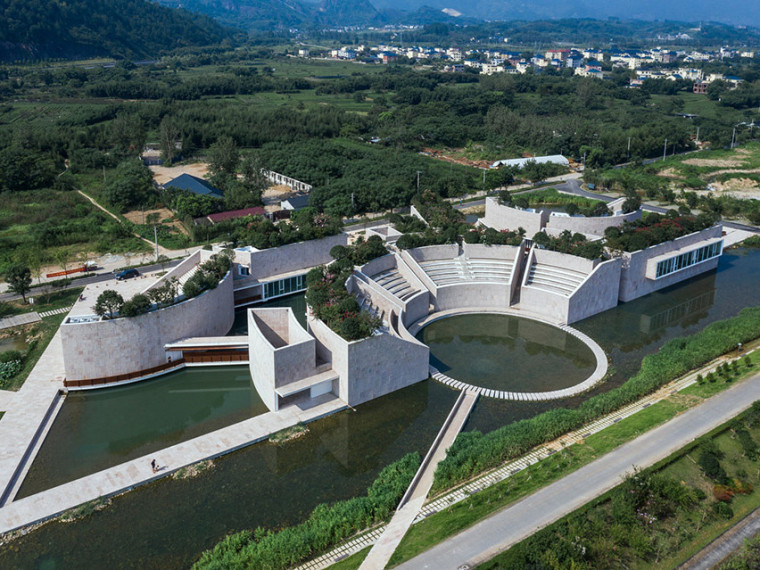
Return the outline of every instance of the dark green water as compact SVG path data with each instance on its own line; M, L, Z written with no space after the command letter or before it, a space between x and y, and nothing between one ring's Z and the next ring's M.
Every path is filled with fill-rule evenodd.
M230 532L262 525L275 528L303 520L317 504L361 495L384 466L411 451L426 452L459 393L435 382L425 381L374 401L310 424L308 435L279 446L266 441L217 459L214 468L192 480L176 481L169 478L143 487L115 499L107 509L74 523L52 522L0 550L0 569L134 568L188 568L203 550L214 546L222 536Z
M260 525L277 527L304 519L317 503L361 494L382 467L411 450L426 451L457 394L439 383L427 381L356 408L312 424L308 435L279 447L268 443L258 444L219 459L213 470L189 481L163 481L142 487L115 500L107 510L71 524L50 523L0 549L0 568L186 568L205 549L212 546L227 533ZM737 250L725 253L717 271L573 325L593 338L607 351L616 373L592 394L620 384L637 369L642 357L655 351L668 339L696 332L711 322L735 315L744 306L760 304L760 251ZM481 398L465 428L487 431L554 407L556 403L521 403ZM581 397L562 402L566 407L579 404Z
M644 356L655 352L670 339L693 334L712 322L735 316L743 307L760 305L760 249L735 249L726 251L721 258L717 269L687 282L648 295L572 325L595 340L607 353L612 373L608 379L580 397L563 400L562 407L575 407L587 398L620 385L637 371ZM526 418L555 407L558 403L518 403L486 398L480 398L468 420L466 429L476 429L486 432L500 427L509 421Z
M489 389L523 392L542 392L561 389L580 384L592 374L596 366L594 354L582 341L560 329L544 323L509 315L487 314L454 316L436 321L421 330L417 337L430 347L432 365L445 374L455 379Z
M247 366L190 368L151 380L120 387L69 393L18 494L19 499L75 479L233 424L268 411L253 386ZM302 293L259 305L263 307L292 307L299 321L305 326L305 299ZM247 335L247 310L238 310L230 335Z
M189 368L156 379L134 384L88 392L73 392L68 395L18 494L20 498L150 453L268 411L253 387L247 365L218 368Z

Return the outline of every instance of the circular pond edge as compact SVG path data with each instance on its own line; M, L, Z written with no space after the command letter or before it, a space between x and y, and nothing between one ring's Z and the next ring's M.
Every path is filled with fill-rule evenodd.
M500 314L522 318L539 322L555 327L572 335L584 343L592 352L596 359L597 365L594 371L587 379L580 383L565 389L542 392L515 392L495 390L476 386L450 377L440 372L433 365L429 366L430 374L435 380L458 390L476 393L491 398L518 401L548 401L572 397L588 390L603 379L606 375L608 370L608 361L603 349L590 337L573 327L530 316L515 310L502 310L490 308L478 309L464 308L433 313L409 326L409 332L414 335L432 322L453 316L469 314Z

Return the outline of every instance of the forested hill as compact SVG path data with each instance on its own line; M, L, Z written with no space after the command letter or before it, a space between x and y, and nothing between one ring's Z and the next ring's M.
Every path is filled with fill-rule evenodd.
M146 0L0 0L0 62L20 59L73 58L100 56L131 58L152 57L163 51L182 47L210 45L233 39L236 32L219 24L208 17L161 6Z

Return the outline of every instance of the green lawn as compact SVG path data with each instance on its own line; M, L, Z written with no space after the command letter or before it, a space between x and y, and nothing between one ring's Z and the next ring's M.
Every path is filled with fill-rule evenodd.
M678 414L732 385L722 379L714 383L707 383L690 387L642 410L633 415L590 436L580 445L572 445L498 484L480 491L469 498L427 518L410 528L391 559L391 565L397 565L408 560L506 506L585 465L597 458L674 417ZM755 364L752 368L742 367L740 373L733 382L741 381L757 371L758 353L754 353L750 356Z
M749 410L651 468L643 471L620 486L506 551L479 568L515 568L552 563L557 568L580 567L674 568L678 566L748 514L760 506L760 492L751 490L760 483L759 456L750 459L734 431L738 428L747 429L753 445L760 440L760 411ZM716 450L720 465L727 474L730 488L735 489L733 497L724 503L718 500L717 476L709 477L700 465L707 450ZM564 548L569 541L579 548ZM640 502L630 497L640 493Z

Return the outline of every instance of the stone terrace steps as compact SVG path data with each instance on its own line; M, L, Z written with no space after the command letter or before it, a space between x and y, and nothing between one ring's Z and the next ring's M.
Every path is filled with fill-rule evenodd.
M455 259L417 262L437 286L475 281L482 282L508 282L511 276L514 262L503 260L455 258Z
M539 263L535 263L530 267L526 283L526 285L534 287L543 290L569 297L586 278L587 274L580 271Z
M400 273L396 267L372 276L372 279L388 291L403 301L405 301L420 290L410 284Z

